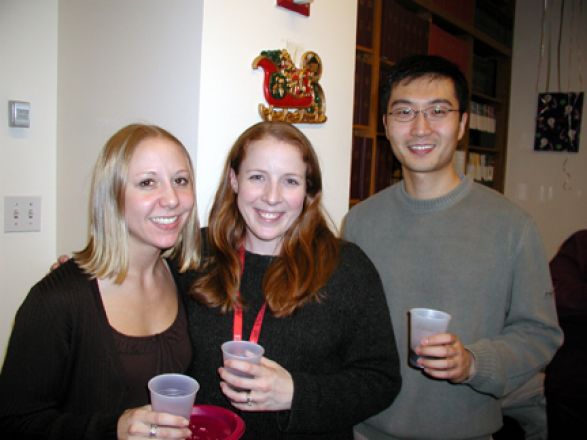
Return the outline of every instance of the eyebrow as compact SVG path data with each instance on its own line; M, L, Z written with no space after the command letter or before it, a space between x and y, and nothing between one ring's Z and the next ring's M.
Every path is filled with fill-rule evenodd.
M442 98L438 98L427 102L427 103L423 104L427 106L438 104L442 104L453 105L453 104L450 100ZM394 100L390 105L390 107L393 107L397 105L409 105L411 106L416 104L414 102L407 99L397 99L399 100Z

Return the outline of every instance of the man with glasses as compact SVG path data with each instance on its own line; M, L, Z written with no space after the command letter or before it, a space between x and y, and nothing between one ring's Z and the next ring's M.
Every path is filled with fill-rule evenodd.
M516 390L538 374L550 360L561 342L547 262L537 228L530 217L500 194L457 173L452 163L457 144L466 131L469 92L466 79L455 65L443 58L432 56L417 56L400 61L390 72L383 123L394 154L402 166L403 180L354 207L347 216L344 231L345 238L360 245L377 267L384 285L400 353L403 383L400 393L392 406L357 428L357 438L378 439L487 439L502 426L501 398ZM408 310L414 307L426 307L445 311L452 315L448 332L424 338L416 350L419 368L408 366ZM543 402L542 392L533 396L530 406Z

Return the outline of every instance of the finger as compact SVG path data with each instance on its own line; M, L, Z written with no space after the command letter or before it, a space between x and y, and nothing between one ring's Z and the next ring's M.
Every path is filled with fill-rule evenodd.
M263 408L259 401L255 398L255 394L251 391L244 391L243 396L239 396L244 400L233 402L233 406L243 411L258 411L263 409Z
M454 335L450 333L437 333L439 334L432 335L422 339L421 344L423 346L446 345L455 343L458 338Z
M243 361L235 360L227 360L224 365L225 369L228 368L236 370L254 376L258 375L262 367L259 366L259 365Z
M436 358L443 359L448 357L452 357L453 351L450 347L443 345L438 346L421 346L419 350L416 350L416 354L423 357L432 358Z
M151 412L152 417L148 417L147 424L155 424L160 426L162 425L174 427L187 427L189 424L189 420L183 417L176 415L168 413L160 412Z
M226 382L221 381L220 384L221 390L226 397L233 403L246 403L247 399L246 392L252 388L244 386L239 386Z
M192 434L190 430L186 427L183 428L170 426L166 426L154 424L147 424L144 429L142 433L144 437L151 438L190 438Z

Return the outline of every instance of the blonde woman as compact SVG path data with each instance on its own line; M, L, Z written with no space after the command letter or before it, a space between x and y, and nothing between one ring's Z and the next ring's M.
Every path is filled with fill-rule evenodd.
M187 316L166 257L175 258L180 273L199 265L199 227L195 201L193 169L186 149L176 137L156 126L133 124L123 128L113 135L104 147L95 165L91 191L89 240L85 248L34 286L18 311L0 379L0 432L12 438L89 439L189 438L188 420L181 417L150 411L146 382L154 375L166 372L185 372L193 353L187 331Z

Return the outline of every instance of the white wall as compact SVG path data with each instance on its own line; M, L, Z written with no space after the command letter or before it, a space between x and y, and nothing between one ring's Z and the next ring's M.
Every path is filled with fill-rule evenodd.
M275 6L275 0L224 0L204 2L200 122L198 137L197 170L198 196L203 221L208 208L227 152L238 135L248 126L260 120L257 110L258 103L264 103L262 92L262 70L252 70L251 63L261 50L288 48L297 65L302 52L312 50L322 58L323 74L320 82L325 93L327 122L319 125L303 124L299 125L312 142L318 153L323 173L325 206L338 226L348 208L354 75L356 0L320 0L312 3L309 18Z
M326 207L338 226L348 207L354 75L356 0L320 0L312 4L310 18L276 7L273 0L0 0L0 25L2 76L6 65L18 65L7 81L0 81L0 98L31 99L33 106L33 128L26 134L0 132L2 143L2 195L39 194L43 196L43 232L39 234L0 235L1 256L0 277L4 291L1 299L0 360L3 356L13 316L29 287L43 275L56 255L81 248L87 239L87 204L91 169L99 150L110 135L124 124L136 121L156 122L177 135L187 146L196 162L198 197L201 218L205 220L226 152L242 130L260 119L256 106L264 101L262 90L262 72L251 68L251 63L261 50L289 48L296 63L304 50L314 50L323 61L322 87L325 94L328 120L324 125L299 125L315 145L323 168ZM17 29L34 29L14 47L5 47ZM15 143L31 144L29 154L35 158L34 168L23 155L23 146L17 152ZM0 124L5 126L6 114L0 113ZM45 103L48 108L42 118L38 116ZM7 106L0 101L0 112L5 112ZM43 97L33 95L39 86ZM18 166L28 167L25 175ZM23 181L14 184L14 175Z
M554 153L533 151L538 92L554 91L569 92L587 92L587 2L565 2L566 14L564 18L565 25L562 38L560 88L557 73L557 50L561 0L548 1L548 11L544 22L545 33L539 85L537 89L537 77L541 50L540 41L541 18L543 2L532 0L517 0L512 72L511 97L505 194L523 207L536 219L546 246L548 257L552 257L563 240L573 232L587 227L587 107L584 103L579 153ZM550 87L546 87L547 69L549 56L548 45L550 39L551 43L550 67ZM571 175L566 185L566 171Z
M129 123L138 121L158 124L175 134L195 156L198 122L202 1L184 0L171 0L163 2L159 0L59 0L59 84L58 107L57 196L58 215L57 230L57 249L60 254L83 248L87 238L87 206L92 167L101 147L116 130Z
M57 0L0 0L0 218L2 222L0 228L0 362L4 356L6 342L11 330L14 315L32 284L46 273L49 263L55 256L56 209L55 205L56 159L57 69ZM41 210L41 231L25 233L4 233L4 200L5 196L38 196L42 197ZM31 128L8 128L8 100L22 100L31 102Z

